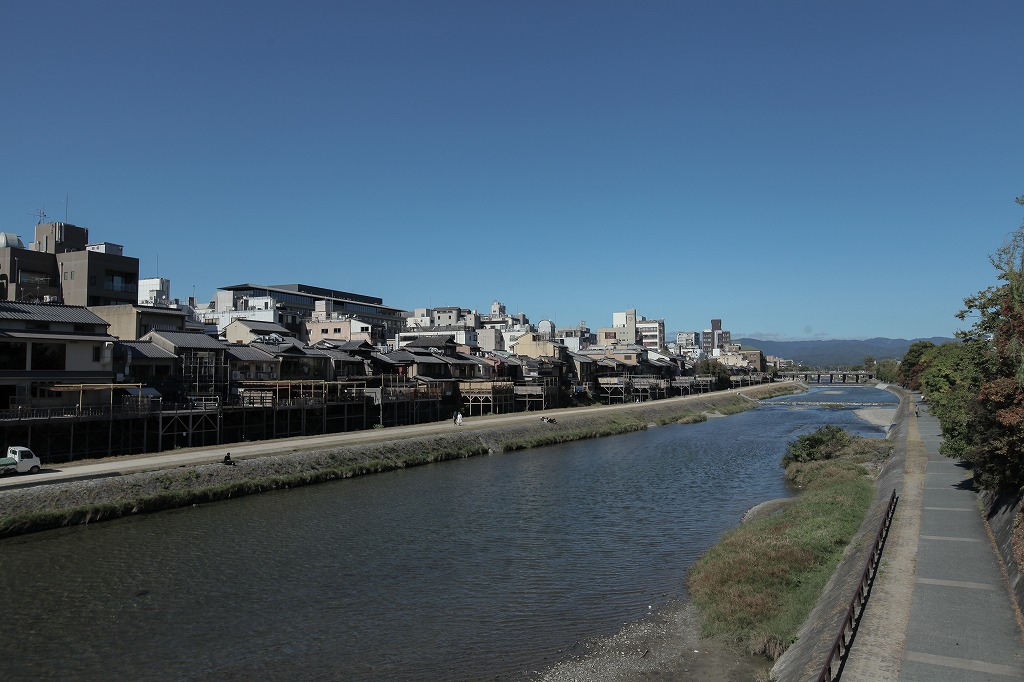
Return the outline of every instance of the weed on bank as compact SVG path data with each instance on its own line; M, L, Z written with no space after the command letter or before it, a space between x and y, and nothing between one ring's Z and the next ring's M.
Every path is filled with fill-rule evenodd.
M782 511L745 523L729 533L694 564L687 581L693 601L701 612L703 635L721 637L743 646L752 653L775 660L787 649L806 620L870 508L874 497L873 476L893 448L889 440L853 437L836 427L825 427L791 442L783 461L787 478L803 490Z

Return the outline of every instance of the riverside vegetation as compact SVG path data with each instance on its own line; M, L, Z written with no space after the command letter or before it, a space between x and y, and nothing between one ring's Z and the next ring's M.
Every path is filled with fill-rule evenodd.
M757 400L797 392L803 387L790 384L761 386L744 394L729 392L710 394L689 400L650 401L607 414L561 412L556 424L496 424L480 428L463 427L458 431L434 436L397 438L369 444L328 446L236 461L235 467L211 464L2 491L0 495L0 537L15 535L204 503L252 494L443 461L637 431L655 425L701 421L712 415L732 414L757 406Z
M777 512L748 521L728 534L698 560L688 575L688 586L693 600L701 614L702 633L706 636L720 638L775 661L793 642L870 508L874 494L873 478L893 448L889 440L856 437L835 426L826 426L791 442L782 461L786 477L803 491Z

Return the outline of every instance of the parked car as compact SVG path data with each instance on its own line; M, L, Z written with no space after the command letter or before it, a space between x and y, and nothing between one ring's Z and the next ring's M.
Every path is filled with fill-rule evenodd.
M8 448L5 458L0 458L0 475L14 472L35 474L40 471L41 465L40 459L28 448L21 446L13 446Z

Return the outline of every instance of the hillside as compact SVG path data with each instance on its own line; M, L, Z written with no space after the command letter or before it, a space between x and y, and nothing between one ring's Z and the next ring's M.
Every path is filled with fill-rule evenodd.
M911 344L920 340L930 341L938 345L956 341L950 338L934 337L926 339L901 339L875 338L863 340L778 341L761 340L750 338L733 339L733 343L739 343L744 347L757 348L765 354L791 360L797 364L815 367L862 365L865 358L871 356L877 361L885 359L901 359Z

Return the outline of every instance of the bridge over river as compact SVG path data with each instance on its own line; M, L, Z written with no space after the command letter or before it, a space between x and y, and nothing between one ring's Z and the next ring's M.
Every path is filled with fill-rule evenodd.
M781 378L786 379L802 381L806 383L830 383L834 384L859 383L865 382L874 378L873 372L865 371L801 370L797 371L788 371L779 373Z

